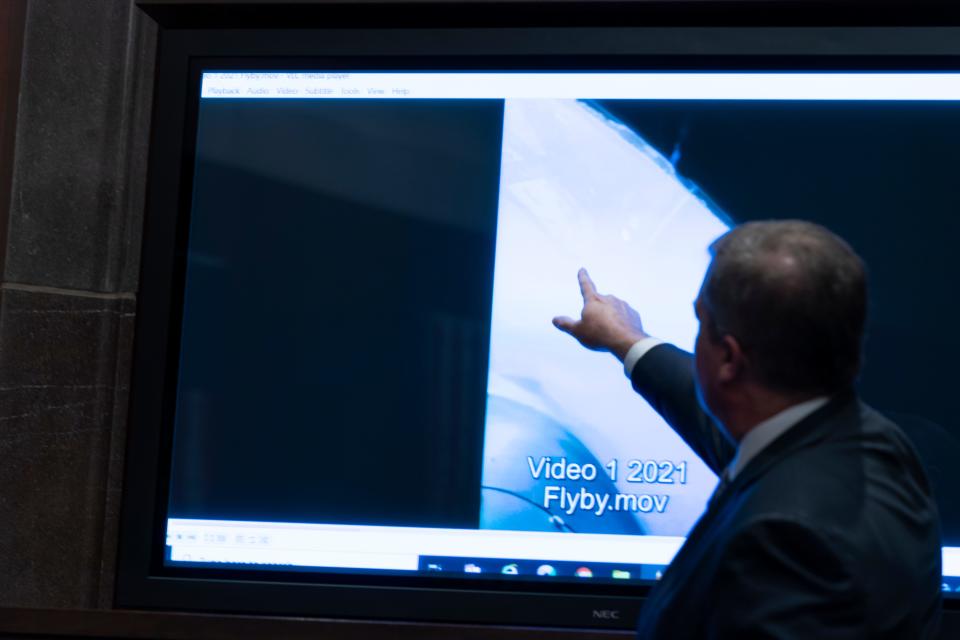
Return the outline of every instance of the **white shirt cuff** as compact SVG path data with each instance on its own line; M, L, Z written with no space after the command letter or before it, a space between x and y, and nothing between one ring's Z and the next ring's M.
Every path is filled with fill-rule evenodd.
M648 336L634 343L628 351L624 359L624 371L628 379L632 379L632 372L637 363L650 349L664 343L664 341L657 338Z

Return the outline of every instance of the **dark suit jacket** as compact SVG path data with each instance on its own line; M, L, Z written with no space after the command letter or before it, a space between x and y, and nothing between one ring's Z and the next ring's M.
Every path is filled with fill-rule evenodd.
M679 640L690 638L796 638L819 640L838 638L933 638L940 617L941 551L937 513L926 478L913 449L898 427L865 405L850 391L832 398L828 404L791 428L754 458L711 503L644 606L639 623L640 638ZM647 353L635 367L632 378L634 386L717 474L733 457L735 446L701 408L696 396L692 357L671 345L659 345Z

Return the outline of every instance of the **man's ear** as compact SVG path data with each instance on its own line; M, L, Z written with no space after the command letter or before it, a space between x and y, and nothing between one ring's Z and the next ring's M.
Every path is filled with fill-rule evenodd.
M735 381L743 375L745 360L744 354L740 344L735 337L728 334L723 336L720 341L720 359L718 373L718 381L722 383L727 383Z

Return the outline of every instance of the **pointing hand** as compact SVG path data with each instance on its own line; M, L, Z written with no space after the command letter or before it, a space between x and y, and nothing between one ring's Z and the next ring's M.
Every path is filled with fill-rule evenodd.
M633 344L648 336L644 331L639 314L624 301L611 295L601 295L585 269L581 268L578 273L578 277L584 305L579 320L564 316L553 318L553 324L559 329L571 335L585 347L592 350L611 352L622 361Z

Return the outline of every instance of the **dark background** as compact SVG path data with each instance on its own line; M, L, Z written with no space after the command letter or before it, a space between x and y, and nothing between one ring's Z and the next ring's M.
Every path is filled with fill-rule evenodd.
M858 390L865 401L894 419L913 439L935 485L944 526L944 544L960 544L960 429L956 409L957 368L960 363L960 332L955 328L960 309L957 293L960 274L956 253L960 226L960 106L929 102L647 102L603 101L596 104L626 124L674 162L678 173L698 185L734 222L778 218L802 218L822 224L846 239L866 262L869 271L870 303L864 366Z
M483 421L502 125L502 101L203 100L201 104L185 298L170 505L171 517L449 527L478 526Z

